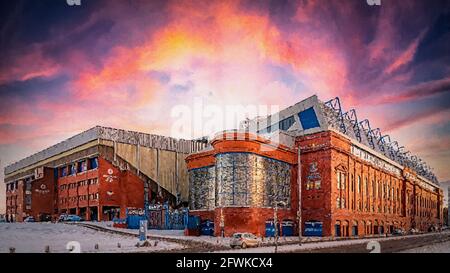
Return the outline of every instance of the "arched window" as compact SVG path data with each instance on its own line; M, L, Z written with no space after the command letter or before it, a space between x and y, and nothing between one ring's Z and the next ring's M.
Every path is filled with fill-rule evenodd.
M340 237L341 235L341 221L337 220L335 223L335 235L336 237Z
M346 220L342 222L342 236L346 237L349 236L349 221Z
M358 234L358 222L354 220L352 222L352 234L350 235L354 236L357 236Z

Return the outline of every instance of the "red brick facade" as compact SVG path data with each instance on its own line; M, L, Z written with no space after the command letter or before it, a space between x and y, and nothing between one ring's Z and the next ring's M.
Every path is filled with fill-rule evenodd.
M89 170L69 176L58 178L59 198L59 213L65 212L79 215L88 220L110 220L114 217L119 217L124 218L126 215L126 207L144 208L144 184L136 175L127 170L121 171L106 160L101 157L98 160L98 168Z
M138 176L128 170L121 171L102 157L98 157L94 167L90 165L95 158L86 158L55 168L43 168L43 177L30 176L26 179L33 179L31 185L31 192L26 189L26 181L22 179L7 185L7 216L13 215L13 221L23 221L26 216L34 216L37 221L44 214L53 216L54 218L63 213L76 214L87 220L109 220L115 217L126 217L126 207L144 208L144 184ZM31 193L31 205L27 206L26 201L26 193ZM74 173L70 174L71 164L75 164Z
M413 180L418 178L409 170L405 168L398 174L384 170L352 154L350 140L339 134L329 131L299 138L296 145L301 147L302 183L302 208L303 221L317 220L323 222L325 236L337 236L366 235L384 233L397 228L409 229L415 228L426 232L431 225L438 225L442 223L442 191L435 185L433 191L427 190ZM322 183L320 190L306 190L310 169L310 165L317 163ZM337 179L341 180L340 186Z
M188 169L193 169L213 165L215 164L215 155L222 153L237 152L251 153L285 162L291 164L291 194L292 206L288 209L278 209L277 215L279 222L286 220L296 221L298 206L297 163L297 155L295 151L283 145L275 146L267 140L257 136L241 133L234 133L216 137L212 142L214 150L199 153L191 155L186 158ZM216 208L213 210L191 210L190 214L199 216L203 220L213 220L215 224L215 228L214 232L215 236L220 236L222 231L221 222L224 224L224 232L225 236L230 236L236 232L251 232L260 236L265 236L265 226L266 220L274 219L274 209L270 208L242 207L225 207L223 208Z
M301 149L302 213L303 231L305 222L321 222L323 226L322 236L360 236L392 232L396 228L410 229L415 228L426 232L431 225L440 225L443 219L442 210L443 193L437 186L429 184L419 178L410 170L401 166L391 167L395 170L383 168L352 153L352 143L347 137L332 131L327 131L296 138L295 146ZM188 169L212 165L215 154L229 152L250 152L278 159L282 158L292 164L291 189L291 209L279 210L278 217L280 221L286 219L297 221L298 200L297 175L298 165L295 153L284 148L263 154L258 150L261 140L244 140L222 139L212 143L215 150L193 155L187 158ZM245 231L260 235L265 234L265 221L273 218L273 208L224 207L209 211L190 211L204 219L214 219L216 236L221 234L220 224L223 220L226 237L238 231ZM368 148L368 152L378 156ZM391 164L387 160L384 166Z

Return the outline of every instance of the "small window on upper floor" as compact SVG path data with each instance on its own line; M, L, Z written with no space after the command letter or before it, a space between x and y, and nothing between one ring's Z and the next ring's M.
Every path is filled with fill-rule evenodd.
M290 116L292 117L289 117L279 122L279 127L280 129L285 131L287 130L294 124L295 120L294 116Z
M73 175L76 174L76 167L74 162L73 164L69 165L69 175Z
M90 158L89 161L89 169L94 169L98 168L98 157L93 157L95 158Z
M83 172L87 170L87 161L85 160L81 161L79 161L77 165L77 172L79 173Z
M63 177L67 176L67 167L65 166L61 168L60 167L60 171L61 177Z

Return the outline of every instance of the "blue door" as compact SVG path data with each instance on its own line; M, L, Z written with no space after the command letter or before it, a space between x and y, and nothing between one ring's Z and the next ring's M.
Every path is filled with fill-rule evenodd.
M322 222L316 222L312 221L310 222L305 222L305 226L304 235L307 236L311 236L320 237L322 236L323 224Z

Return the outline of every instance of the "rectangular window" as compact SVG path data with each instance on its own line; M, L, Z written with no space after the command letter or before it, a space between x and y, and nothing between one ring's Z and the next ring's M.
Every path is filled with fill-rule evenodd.
M285 131L287 130L294 124L295 120L294 116L290 116L292 117L289 117L281 121L280 120L279 127L280 129Z
M83 172L87 170L87 161L85 160L81 161L78 162L78 167L77 172L79 173Z
M75 164L71 164L70 166L69 164L69 175L74 175L76 172L76 166Z
M360 175L358 175L357 184L357 192L360 193L361 191L361 179Z
M337 178L337 189L341 189L341 177L340 172L336 172L338 173L335 175L337 175L336 180Z
M90 158L89 161L89 169L94 169L98 168L98 157L93 157L95 158Z
M60 170L61 176L62 177L68 176L67 175L67 167L65 166L60 169L61 171Z
M368 195L369 191L369 189L368 180L366 176L364 183L365 185L365 194Z

